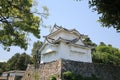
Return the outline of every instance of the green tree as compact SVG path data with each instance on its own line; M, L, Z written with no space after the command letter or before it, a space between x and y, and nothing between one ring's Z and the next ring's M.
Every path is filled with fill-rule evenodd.
M67 71L63 73L64 80L73 80L74 79L74 75L71 71Z
M120 65L120 50L111 46L112 45L101 44L100 45L96 47L94 52L92 53L93 57L93 62L102 63L107 64Z
M31 8L33 4L33 0L3 0L5 1L1 0L0 1L0 44L2 44L4 48L5 49L9 49L7 50L11 49L8 47L13 46L19 46L21 48L27 49L28 39L28 34L33 34L35 37L40 38L40 32L39 28L41 19L43 17L45 17L44 15L48 16L46 15L49 15L45 13L49 11L48 10L46 7L43 7L44 11L43 13L37 12L39 13L35 12L32 12ZM34 13L40 14L38 15L42 17L41 18L38 18L40 17L34 15Z
M112 27L116 29L118 31L120 31L120 4L119 6L120 0L89 0L90 7L92 7L95 12L96 10L98 14L102 14L101 15L99 18L99 20L102 24L102 26L107 27Z
M0 76L5 70L6 72L6 62L0 62Z
M14 56L7 61L7 66L8 70L25 70L27 67L27 65L32 63L31 57L25 53L19 54L20 53L16 53Z
M107 45L103 42L100 42L100 46L105 46Z
M25 53L21 54L17 61L17 65L16 66L18 70L25 70L27 67L27 65L32 63L31 57Z
M19 52L18 54L17 52L15 55L10 58L7 62L7 67L6 65L7 69L8 70L13 70L17 69L17 62L20 56Z
M93 9L93 11L95 11L99 14L100 14L99 20L98 20L102 25L104 27L109 27L107 28L112 27L115 29L119 32L120 32L120 4L119 6L120 0L88 0L89 2L89 7ZM80 0L74 0L77 1L82 1Z
M86 37L84 41L83 39L84 44L87 46L88 46L92 47L91 52L95 51L95 46L96 48L97 44L93 43L89 37L87 39Z
M38 42L34 42L31 55L32 55L34 65L38 63L40 63L41 55L40 53L42 53L38 50L42 47L43 43L44 42L36 41Z
M92 42L90 38L88 37L87 39L86 37L84 41L83 39L84 44L90 46L98 46L96 44Z

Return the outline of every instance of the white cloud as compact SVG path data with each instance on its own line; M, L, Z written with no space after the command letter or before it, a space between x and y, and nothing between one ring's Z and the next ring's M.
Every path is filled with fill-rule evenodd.
M0 62L6 62L6 60L0 60Z

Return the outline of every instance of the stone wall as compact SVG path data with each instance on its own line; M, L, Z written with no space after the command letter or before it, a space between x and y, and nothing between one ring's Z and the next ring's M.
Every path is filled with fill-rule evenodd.
M37 70L33 67L35 66L29 65L28 65L24 75L22 79L23 80L35 80L35 74Z
M101 80L120 80L120 67L116 66L101 64L96 63L98 64L95 63L86 63L73 61L67 60L62 60L62 67L61 71L62 73L66 71L70 71L77 75L79 74L85 77L92 77L90 76L94 75Z
M40 76L39 75L39 80L48 80L52 75L56 75L57 78L60 78L61 76L61 60L56 60L58 61L55 61L47 63L41 64L39 68L39 72Z
M29 65L26 70L25 74L22 79L23 80L49 80L49 78L53 75L54 75L58 78L61 78L61 60L57 60L52 62L40 64L38 69L35 69L33 66Z
M56 75L57 79L58 80L62 79L63 77L62 73L66 71L70 71L77 75L78 74L79 74L85 77L92 77L90 76L94 75L98 78L100 78L100 80L120 80L120 67L117 66L107 65L102 64L88 63L79 62L67 60L61 59L63 60L59 60L47 63L40 64L38 69L36 69L32 66L28 66L27 70L26 70L25 74L22 79L23 80L49 80L49 79L52 75Z

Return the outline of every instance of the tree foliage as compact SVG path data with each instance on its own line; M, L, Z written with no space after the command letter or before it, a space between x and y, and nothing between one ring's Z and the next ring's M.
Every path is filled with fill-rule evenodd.
M25 70L27 67L27 65L32 63L31 57L25 53L19 54L20 53L16 53L14 56L7 61L7 66L6 66L8 70Z
M120 65L120 50L117 48L112 47L112 45L108 44L107 46L104 42L100 42L100 46L99 44L98 46L90 40L90 38L87 38L83 41L85 44L86 45L93 47L92 50L92 56L93 62L97 63L110 64L116 65Z
M0 76L3 72L7 71L14 70L26 70L28 64L32 64L32 60L30 56L25 53L19 54L21 53L17 53L11 57L7 62L0 62Z
M32 59L34 64L40 63L41 54L40 53L42 52L39 52L39 49L42 47L43 43L39 41L35 42L34 42L32 51L31 56L32 54Z
M1 76L2 72L6 71L6 62L0 62L0 74Z
M120 4L119 6L120 0L89 0L90 7L92 7L95 12L96 10L98 14L102 14L101 15L99 18L100 23L101 22L103 26L108 27L113 27L118 31L120 31Z
M120 0L88 0L89 2L89 7L93 9L93 11L95 11L99 14L100 14L99 20L98 20L102 25L104 27L109 27L107 28L112 27L115 29L119 32L120 32L120 4L119 6ZM77 1L82 1L80 0L74 0Z
M111 46L112 45L106 45L106 44L102 42L101 44L96 47L94 52L92 53L93 57L93 62L102 63L107 64L120 65L120 50Z
M25 53L21 54L17 61L17 69L20 70L25 70L26 69L28 64L32 64L32 61L30 56Z
M34 15L34 12L31 11L31 8L33 4L33 0L3 0L5 1L1 0L0 1L0 43L5 49L7 48L8 50L10 46L19 46L21 48L27 49L28 39L28 34L30 33L34 35L35 37L40 38L39 32L40 33L39 27L40 23L40 19L39 17ZM42 16L47 15L44 12L42 13L37 13ZM45 9L44 11L48 10L45 8L44 8Z
M92 46L95 47L96 45L96 44L92 42L90 38L88 37L87 39L86 37L84 41L83 39L84 44L88 46Z
M10 58L7 62L7 70L12 70L17 69L17 63L20 56L19 52L18 54L17 52L15 55Z
M79 76L77 73L77 75L73 73L70 71L65 71L67 72L63 72L63 77L64 79L62 80L101 80L98 78L94 75L93 75L90 77L83 77L83 76L79 74Z

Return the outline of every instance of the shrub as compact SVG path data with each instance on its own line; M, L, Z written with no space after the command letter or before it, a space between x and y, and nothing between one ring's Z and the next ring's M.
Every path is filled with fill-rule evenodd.
M84 77L80 75L76 75L69 71L63 73L64 80L101 80L98 78L94 75L93 75L90 77Z
M52 75L49 80L57 80L55 75Z
M67 80L73 80L74 76L72 72L68 71L66 72L64 72L63 75L64 79Z

